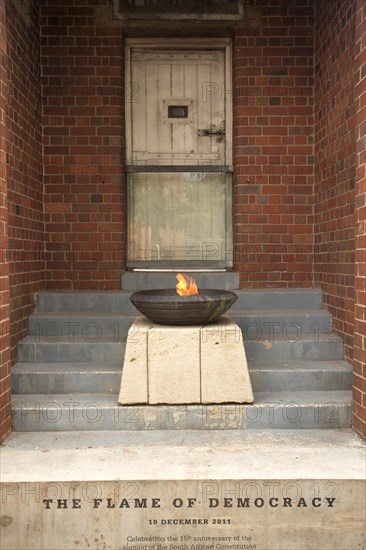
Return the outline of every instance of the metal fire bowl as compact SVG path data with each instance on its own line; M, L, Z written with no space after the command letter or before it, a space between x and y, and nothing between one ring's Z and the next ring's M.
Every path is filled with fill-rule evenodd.
M130 297L131 302L141 313L155 323L166 325L198 325L207 324L213 322L226 312L237 299L237 295L233 292L224 290L199 289L199 295L185 296L181 296L176 293L175 289L156 289L135 292Z

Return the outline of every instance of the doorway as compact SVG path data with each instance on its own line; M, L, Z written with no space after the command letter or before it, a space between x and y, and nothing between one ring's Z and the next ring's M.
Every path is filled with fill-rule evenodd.
M127 40L126 63L126 100L128 235L128 268L136 269L141 268L186 268L228 269L232 267L232 121L231 84L231 45L229 40L169 41L170 40Z

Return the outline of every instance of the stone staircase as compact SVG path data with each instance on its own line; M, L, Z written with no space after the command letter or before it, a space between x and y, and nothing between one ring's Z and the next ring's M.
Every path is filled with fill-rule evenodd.
M333 333L331 315L322 308L322 293L315 289L271 289L259 290L243 289L236 291L239 298L229 313L242 329L255 399L254 405L240 405L138 406L120 407L117 402L125 345L129 328L138 313L129 301L130 291L80 292L39 292L37 311L29 318L29 335L19 343L18 362L12 370L13 406L13 431L37 431L183 429L286 429L349 428L351 421L351 366L343 360L343 347L341 339Z
M238 300L229 313L243 331L255 400L254 405L170 406L117 406L117 399L127 333L136 313L128 298L130 291L108 292L43 292L39 294L37 311L29 319L29 335L19 345L19 362L12 370L14 431L5 442L0 456L3 542L4 549L124 549L135 540L176 540L178 545L148 544L149 548L193 548L194 536L245 541L240 547L276 550L287 548L330 549L364 548L365 490L365 446L351 430L351 367L344 360L341 339L332 332L331 315L323 310L320 290L282 290L238 290ZM226 500L235 503L237 499L248 501L245 508L222 506ZM161 509L149 506L153 500L161 502ZM195 496L192 510L185 504ZM218 506L210 507L211 497Z

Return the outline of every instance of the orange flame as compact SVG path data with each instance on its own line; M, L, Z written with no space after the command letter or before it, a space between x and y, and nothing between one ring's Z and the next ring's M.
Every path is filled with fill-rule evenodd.
M176 286L176 292L181 296L195 295L199 294L197 286L194 279L191 277L180 273L176 275L178 282Z

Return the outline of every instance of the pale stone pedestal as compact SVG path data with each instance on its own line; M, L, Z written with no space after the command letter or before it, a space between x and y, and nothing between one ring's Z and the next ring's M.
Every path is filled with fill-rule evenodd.
M252 403L254 399L247 364L241 331L237 324L228 317L223 317L218 321L206 326L171 326L155 324L144 317L138 317L131 327L127 339L119 399L119 404L171 404Z

